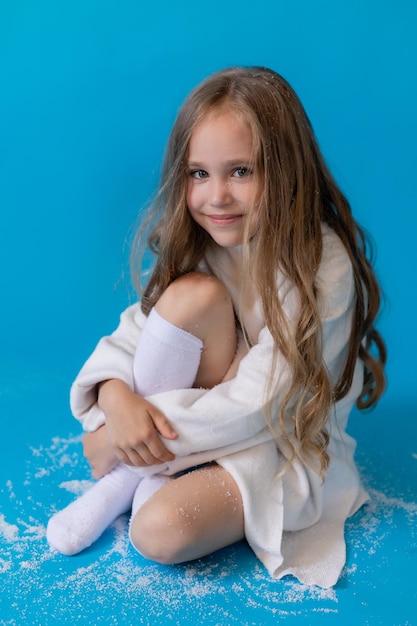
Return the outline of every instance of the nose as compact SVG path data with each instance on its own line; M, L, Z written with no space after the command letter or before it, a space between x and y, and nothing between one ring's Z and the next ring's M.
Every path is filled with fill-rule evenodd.
M211 188L210 190L211 194L210 203L213 207L220 208L228 206L232 203L233 199L231 185L229 181L223 179L219 179L211 178Z

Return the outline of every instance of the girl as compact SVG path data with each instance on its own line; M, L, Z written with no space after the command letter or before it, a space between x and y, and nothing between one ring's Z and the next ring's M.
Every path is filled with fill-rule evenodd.
M91 544L115 518L133 504L129 535L135 548L145 556L161 563L176 563L200 557L244 538L275 579L291 573L304 583L328 587L336 583L345 561L344 523L367 499L353 460L355 443L345 430L352 405L365 409L376 404L384 389L385 346L374 326L380 303L379 287L367 257L365 236L355 222L348 203L327 168L302 105L286 80L267 68L229 68L208 78L191 93L180 111L170 137L159 191L153 206L153 225L148 242L157 259L140 302L126 309L114 334L101 340L75 381L71 391L71 409L89 433L84 437L85 451L96 477L103 476L93 488L50 520L47 535L51 546L70 555ZM142 228L134 247L136 253L143 238ZM141 267L134 255L134 270Z

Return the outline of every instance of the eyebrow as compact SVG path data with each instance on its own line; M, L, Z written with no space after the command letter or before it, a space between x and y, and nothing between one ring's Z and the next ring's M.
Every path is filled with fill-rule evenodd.
M247 163L253 164L253 159L247 156L240 159L234 159L223 162L222 165L229 167L238 166L244 164L249 164ZM188 161L187 165L190 167L194 167L203 169L207 165L202 161Z

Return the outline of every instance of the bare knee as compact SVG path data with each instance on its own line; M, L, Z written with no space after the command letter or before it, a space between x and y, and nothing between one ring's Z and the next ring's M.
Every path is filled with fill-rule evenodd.
M229 369L236 352L237 338L235 319L233 305L229 292L223 283L215 277L199 272L193 272L180 277L171 284L162 295L156 305L156 309L161 316L174 325L198 337L203 343L203 350L199 369L194 384L198 387L210 388L221 381Z
M130 538L133 545L145 558L161 564L170 565L180 563L188 560L189 546L195 541L191 525L187 526L180 511L173 511L169 506L165 507L159 503L157 507L146 503L136 514L132 522L130 533Z
M130 535L133 544L140 553L150 559L163 564L172 564L193 560L214 552L243 538L244 534L244 524L243 505L238 486L232 477L220 466L214 464L208 467L199 468L173 480L159 490L138 510L132 522Z
M157 303L156 308L159 314L171 323L199 336L204 334L214 315L218 315L234 322L233 305L229 294L223 283L215 277L199 272L193 272L182 276L171 283L162 295ZM199 337L204 340L204 336Z

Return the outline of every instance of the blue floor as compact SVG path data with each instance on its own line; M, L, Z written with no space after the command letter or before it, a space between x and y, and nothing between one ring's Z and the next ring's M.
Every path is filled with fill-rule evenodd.
M255 8L249 0L226 6L222 0L211 2L207 11L188 3L93 0L18 0L0 2L0 297L0 626L111 625L283 625L417 626L417 334L413 328L417 301L416 119L417 97L415 74L417 2L378 0L356 2L267 0ZM330 168L350 200L357 220L374 236L377 272L387 299L380 326L389 349L389 390L376 412L351 416L350 431L358 440L358 463L373 499L347 523L347 564L339 583L330 591L308 588L291 579L272 581L244 542L195 563L172 568L152 564L131 551L126 538L126 519L122 518L88 551L71 559L50 552L44 536L48 517L89 485L89 470L82 456L79 429L68 408L69 385L98 338L114 329L126 302L128 239L139 210L152 194L160 168L162 152L175 112L191 88L213 71L232 64L267 65L283 74L293 85L305 105Z
M5 426L0 444L0 625L4 625L105 624L125 625L204 624L210 626L288 624L332 624L406 626L417 625L417 588L415 574L417 561L417 419L413 423L411 412L416 416L416 403L409 401L400 406L391 404L389 395L376 411L364 416L353 414L350 431L358 440L358 462L373 499L347 525L347 564L341 579L334 589L328 590L307 587L290 578L280 581L272 581L245 543L238 544L197 562L175 567L159 566L143 559L129 547L126 531L127 518L119 518L95 545L80 555L71 558L51 553L45 540L45 525L50 514L88 486L89 472L82 455L79 430L67 407L68 389L73 372L10 360L0 367L0 413Z

